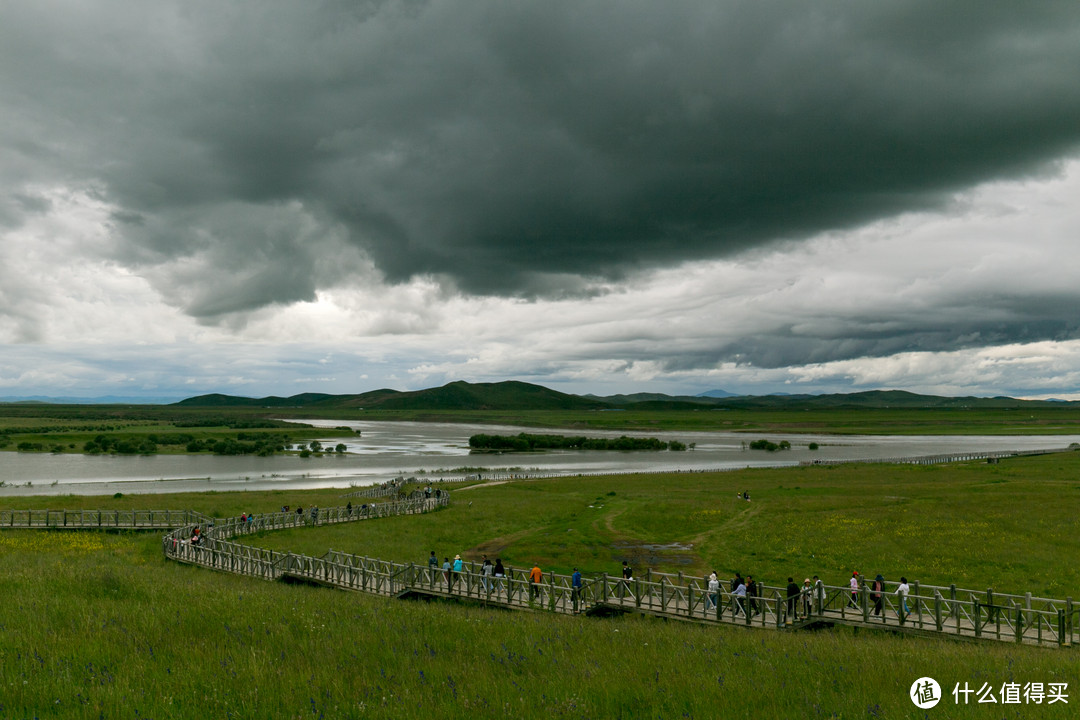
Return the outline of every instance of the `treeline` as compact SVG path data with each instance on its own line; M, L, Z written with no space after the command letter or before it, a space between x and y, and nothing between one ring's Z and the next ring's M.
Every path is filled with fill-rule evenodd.
M210 417L180 418L172 420L171 424L177 427L228 427L232 429L259 429L276 428L297 427L297 424L283 421L260 418L215 416L217 417Z
M780 441L780 443L774 443L766 439L760 439L749 443L749 449L765 450L770 452L774 452L780 450L791 450L791 445L789 441L785 440Z
M656 438L635 438L624 436L616 438L591 438L582 436L540 435L521 433L517 435L497 435L477 434L469 438L470 449L492 451L529 451L553 449L594 450L617 450L621 451L642 450L658 451L663 450L686 451L686 445L678 441L665 442Z
M0 436L22 434L33 434L37 435L79 432L83 433L113 431L132 426L131 423L119 426L109 425L90 426L82 425L69 426L57 425L27 426L13 426L0 428Z
M183 447L187 453L209 452L220 455L238 455L251 454L266 456L279 452L283 452L291 441L287 435L273 434L238 433L237 438L211 439L197 439L192 434L180 433L176 434L150 434L144 437L131 437L99 435L84 444L83 451L89 454L156 454L161 446ZM46 449L39 443L21 443L18 449L29 451ZM40 447L28 447L36 444Z

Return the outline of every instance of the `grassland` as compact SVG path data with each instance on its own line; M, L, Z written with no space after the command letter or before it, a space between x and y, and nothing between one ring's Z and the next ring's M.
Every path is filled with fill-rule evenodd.
M250 412L210 412L178 411L166 408L142 407L24 405L0 404L0 450L31 452L66 453L116 452L118 444L123 452L133 454L189 454L193 452L214 452L210 449L218 442L230 443L234 452L241 443L267 445L283 450L284 446L316 439L325 439L336 431L265 418ZM343 437L353 436L352 432L346 429L335 433ZM192 443L203 449L194 451Z
M256 544L320 555L326 548L421 563L429 552L478 560L485 553L521 568L539 562L542 568L567 573L576 565L585 573L617 573L621 560L628 559L635 567L700 576L715 568L725 576L739 569L771 584L785 584L787 576L819 574L825 581L843 585L853 569L895 580L903 575L928 583L1061 597L1080 597L1080 567L1064 559L1080 556L1080 451L987 464L978 462L941 466L860 465L536 480L458 490L451 508L424 518L389 518L377 524L272 533ZM741 491L749 491L751 503L735 497Z
M463 605L393 601L310 587L260 582L166 562L155 535L6 531L0 534L0 572L8 595L0 610L0 717L77 717L450 717L924 717L907 698L909 685L924 674L937 678L948 694L954 684L1070 682L1070 694L1080 693L1080 651L957 643L847 631L795 634L711 628L632 617L604 620L497 611ZM923 467L857 466L534 481L457 490L452 507L431 515L251 537L252 543L320 554L332 548L421 563L429 550L475 558L485 551L518 566L538 560L545 570L614 571L623 557L658 570L749 572L768 582L814 573L836 583L857 569L979 588L1078 596L1080 452L1002 462ZM221 516L299 504L338 505L338 490L93 498L17 498L4 503L12 507L190 507ZM959 706L949 696L929 717L1071 717L1079 695L1066 706ZM751 492L752 503L734 498L742 489Z
M1069 405L1034 405L1018 407L921 408L824 408L752 409L717 408L657 410L368 410L349 408L212 407L0 404L0 450L15 451L20 447L40 452L80 453L99 435L127 443L134 452L152 437L156 438L154 453L187 453L190 439L200 441L204 453L218 441L247 441L260 436L297 443L334 436L336 431L281 423L279 427L252 427L259 424L307 417L353 421L403 421L483 423L587 432L591 430L613 430L644 437L659 431L720 431L762 435L781 433L827 434L960 435L1048 435L1080 434L1080 409ZM346 429L335 434L345 438L353 434Z
M703 408L699 410L637 410L595 411L533 410L525 411L491 410L355 410L333 409L320 410L317 415L305 415L305 411L289 412L289 417L316 417L347 420L485 423L530 427L584 430L600 429L642 433L661 431L718 431L756 433L873 434L991 435L1080 434L1080 409L1071 406L1023 408L909 408L753 409Z

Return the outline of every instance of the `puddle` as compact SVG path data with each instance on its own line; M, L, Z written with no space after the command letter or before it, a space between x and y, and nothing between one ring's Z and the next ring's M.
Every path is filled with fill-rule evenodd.
M675 543L661 544L645 544L625 542L612 543L613 559L619 560L626 559L630 561L631 565L644 566L661 564L672 565L693 565L698 559L692 552L692 544Z

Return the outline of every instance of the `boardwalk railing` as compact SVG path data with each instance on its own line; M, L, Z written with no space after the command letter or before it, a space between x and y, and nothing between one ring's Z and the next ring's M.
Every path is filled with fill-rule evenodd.
M756 596L736 598L727 582L711 594L704 578L651 572L634 579L602 575L584 580L580 588L573 587L571 576L547 572L540 583L532 583L526 569L508 567L502 577L486 575L471 561L458 573L425 564L401 563L331 550L320 557L263 549L238 541L252 532L360 521L381 517L428 512L449 504L449 493L444 491L439 498L423 498L355 507L320 508L316 512L259 514L241 518L213 519L191 511L0 511L0 528L172 528L162 539L163 552L172 560L267 580L291 579L387 596L423 595L458 598L511 608L574 614L587 613L635 612L705 623L792 630L813 626L839 624L935 635L1062 647L1080 644L1080 611L1070 598L1059 599L912 583L906 597L898 596L896 582L886 582L879 598L864 582L857 587L825 585L789 598L785 587L758 583ZM197 527L201 541L191 543Z
M172 510L0 510L0 528L34 528L99 529L106 528L129 529L170 529L185 525L208 521L205 515L189 510L182 511Z
M502 578L482 574L473 562L457 573L424 564L400 563L330 550L321 557L263 551L229 541L213 539L202 549L181 545L183 555L176 559L222 570L271 579L287 578L387 596L420 595L460 598L504 607L571 614L613 612L636 612L705 623L792 630L822 624L840 624L988 640L1058 646L1077 645L1078 611L1067 601L995 594L989 604L984 593L928 585L907 594L907 610L895 592L883 594L877 615L872 590L862 584L853 596L850 587L823 585L817 597L800 594L789 599L784 588L759 583L757 597L737 597L727 588L710 595L701 579L691 578L680 584L664 573L649 574L657 579L625 579L603 575L585 580L579 589L573 588L571 576L549 573L538 583L532 583L525 569L508 568Z
M1006 451L975 451L918 456L902 456L883 458L863 458L808 460L800 461L799 466L820 465L863 464L913 464L924 465L981 460L992 462L999 460L1024 456L1031 456L1069 452L1075 448L1071 447L1061 448Z

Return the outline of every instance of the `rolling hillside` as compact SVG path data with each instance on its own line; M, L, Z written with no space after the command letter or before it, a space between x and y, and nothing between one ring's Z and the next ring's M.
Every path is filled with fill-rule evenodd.
M690 396L670 396L653 393L642 393L605 397L564 394L542 386L522 382L472 383L457 381L439 387L407 392L383 389L352 395L336 395L308 393L287 397L250 398L213 394L189 398L174 405L184 407L254 407L277 408L397 410L604 410L611 409L656 411L721 409L774 410L883 409L1015 409L1025 407L1058 407L1071 404L1058 401L1032 401L1003 397L939 397L894 390L822 395L774 395L718 397Z

